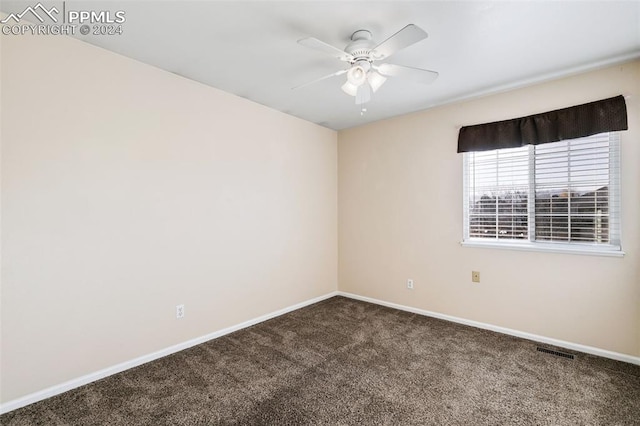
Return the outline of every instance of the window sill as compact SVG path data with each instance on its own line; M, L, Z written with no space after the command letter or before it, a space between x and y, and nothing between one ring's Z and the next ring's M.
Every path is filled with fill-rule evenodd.
M626 254L620 249L595 247L578 247L566 244L524 243L510 242L506 242L470 241L462 241L460 244L464 247L472 247L498 249L530 251L556 253L613 257L622 257Z

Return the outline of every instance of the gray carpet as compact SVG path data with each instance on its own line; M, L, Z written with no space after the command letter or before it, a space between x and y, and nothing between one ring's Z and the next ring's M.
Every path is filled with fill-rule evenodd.
M579 353L572 360L537 351L533 342L340 297L335 297L325 301L223 337L1 416L1 425L305 425L636 425L640 424L640 367Z

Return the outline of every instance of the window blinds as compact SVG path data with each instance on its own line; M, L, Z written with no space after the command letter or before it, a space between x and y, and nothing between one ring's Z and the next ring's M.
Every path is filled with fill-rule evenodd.
M535 146L534 150L535 188L535 239L539 241L553 241L604 244L619 244L619 233L609 231L619 229L619 201L617 197L618 192L619 158L619 142L617 133L603 133L588 137Z
M465 239L521 240L554 243L565 243L619 245L619 137L616 132L599 134L581 138L534 146L465 153L465 196L464 200L465 222Z
M530 157L528 147L477 152L465 153L468 165L464 168L469 172L465 180L468 184L465 211L468 211L468 233L465 237L478 238L505 239L528 239L528 223L529 167Z

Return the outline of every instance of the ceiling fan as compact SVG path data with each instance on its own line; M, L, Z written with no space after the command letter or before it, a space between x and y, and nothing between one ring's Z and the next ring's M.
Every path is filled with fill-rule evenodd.
M351 42L342 50L312 37L305 38L297 41L302 45L317 50L348 63L349 67L293 88L297 89L332 77L347 74L347 80L341 87L344 92L355 97L355 104L360 105L370 101L372 92L375 93L389 77L404 77L420 83L427 84L435 80L438 76L437 72L418 68L386 63L376 64L376 62L388 58L396 52L428 37L427 33L419 27L413 24L409 24L381 43L377 44L373 42L371 32L367 30L357 30L351 36Z

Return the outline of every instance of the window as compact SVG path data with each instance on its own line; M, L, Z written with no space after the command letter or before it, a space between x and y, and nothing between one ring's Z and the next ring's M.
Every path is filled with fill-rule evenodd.
M619 136L617 132L606 132L587 137L537 145L528 145L521 147L464 153L464 243L492 244L530 248L608 252L620 251L619 188Z

